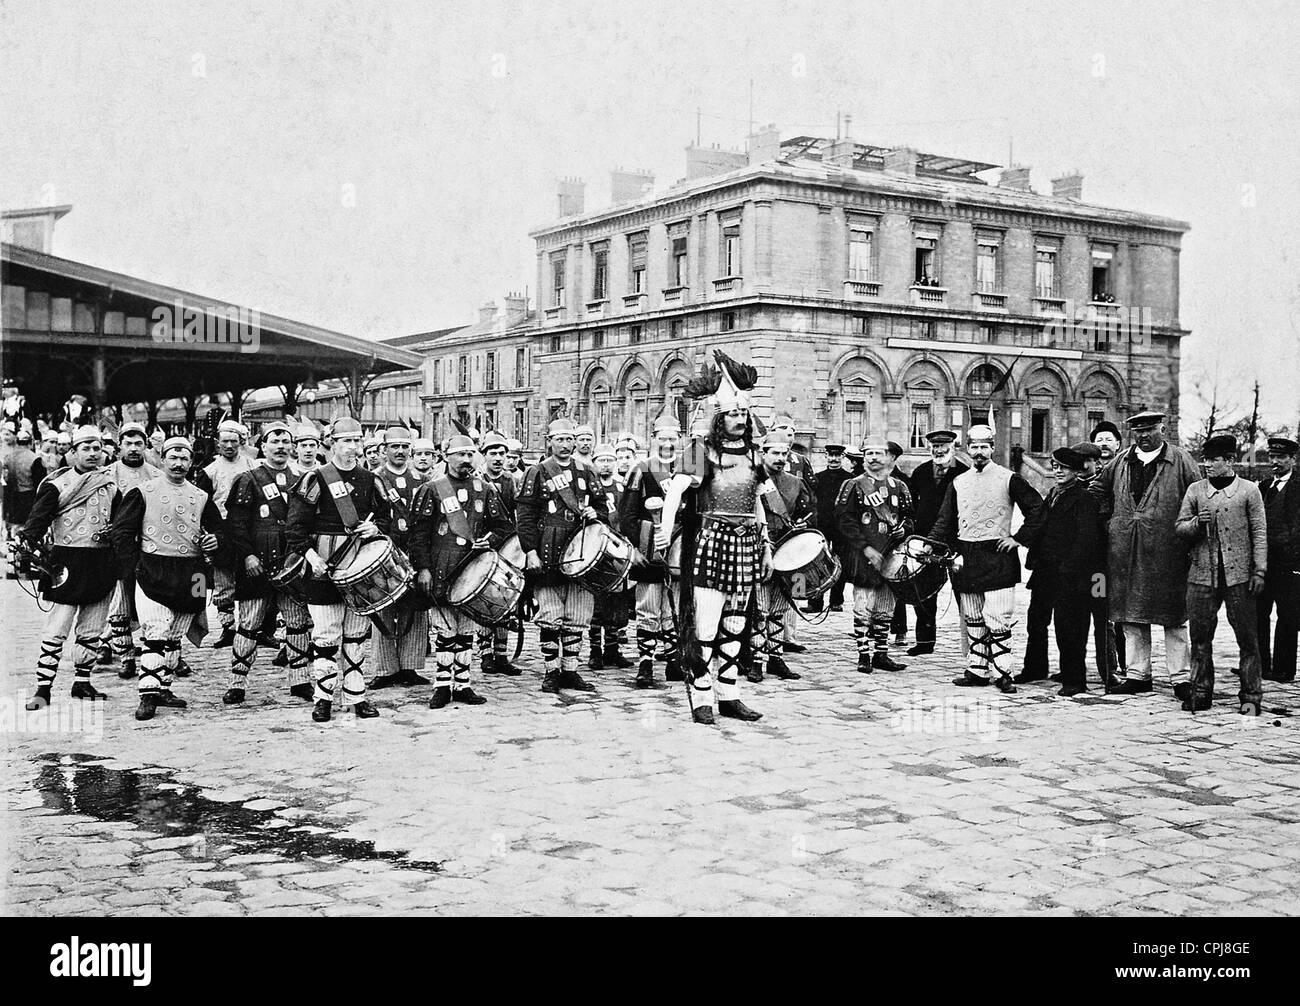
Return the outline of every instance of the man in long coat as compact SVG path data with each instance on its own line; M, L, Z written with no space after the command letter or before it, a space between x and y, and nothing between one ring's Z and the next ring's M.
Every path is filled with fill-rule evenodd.
M1120 694L1138 694L1152 691L1151 625L1164 627L1166 663L1176 696L1183 701L1190 693L1190 653L1186 606L1186 586L1190 559L1186 543L1174 533L1180 505L1189 486L1200 479L1199 467L1188 452L1164 440L1164 413L1145 411L1126 420L1134 441L1107 466L1088 488L1099 498L1102 516L1110 516L1107 585L1112 620L1123 625L1127 663L1117 690Z

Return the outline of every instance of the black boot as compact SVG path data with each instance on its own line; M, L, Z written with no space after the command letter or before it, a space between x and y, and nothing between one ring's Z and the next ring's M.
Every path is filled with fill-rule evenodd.
M174 708L187 708L188 702L174 695L170 688L164 688L158 694L157 701L157 705L161 707Z
M561 690L560 679L560 671L551 669L545 672L541 688L544 693L558 694Z
M505 672L500 668L495 654L484 654L481 658L481 671L482 675L501 674Z
M807 651L807 647L796 642L784 641L782 644L782 648L785 653L803 653Z
M487 702L486 698L477 694L469 686L461 689L457 689L452 692L452 701L459 703L470 705L481 705Z
M643 658L639 661L638 668L638 672L635 681L635 687L642 689L654 688L653 660L650 658Z
M857 672L862 673L869 674L873 672L874 668L872 656L868 653L858 653Z
M494 663L498 673L508 676L517 676L521 674L522 670L513 664L502 654L496 654L494 657Z
M109 665L113 663L113 656L111 646L107 644L104 644L99 647L96 663L101 666Z
M222 700L224 704L231 705L242 704L245 700L245 690L238 688L230 688L224 694Z
M785 680L797 680L801 678L800 674L790 669L782 657L778 655L774 655L768 657L767 669L768 673L774 677Z
M762 714L750 709L742 701L738 700L719 700L718 705L718 711L721 716L749 722L761 719Z
M137 720L142 721L149 720L154 718L158 704L156 695L152 693L140 694L140 703L134 715Z
M26 704L25 708L29 711L35 711L46 707L50 704L51 696L51 687L48 685L42 685L37 687L32 697Z
M1204 711L1208 710L1212 708L1212 696L1208 695L1195 695L1189 694L1183 701L1181 705L1182 710L1191 712Z
M213 644L214 649L218 648L231 647L233 643L236 633L234 627L225 627L222 631L219 637Z
M452 697L450 686L439 686L435 688L429 703L429 708L434 709L440 709L445 707L450 704Z
M308 701L312 701L314 697L314 688L312 684L308 683L300 683L290 687L289 694L294 697Z
M755 684L763 682L764 674L762 665L755 663L751 663L745 673L746 680Z
M980 687L987 686L991 683L989 679L976 675L967 670L962 677L953 679L953 684L962 687Z
M692 715L694 722L706 725L713 725L715 722L713 707L707 705L693 708Z
M123 659L122 665L119 671L119 678L124 679L131 679L136 677L137 673L137 669L136 662L134 657L128 657Z
M316 722L328 722L331 718L331 700L316 700L311 718Z
M426 685L430 683L429 679L420 674L413 669L403 669L398 672L397 682L403 686L408 687L412 687Z
M396 674L377 675L367 686L367 690L379 690L396 686L399 683Z
M605 646L603 657L605 666L609 668L616 668L625 669L633 666L632 662L623 655L617 643Z
M561 687L583 692L592 692L596 691L595 686L585 681L577 671L561 671L559 677L559 683Z
M588 664L589 669L593 671L599 671L605 669L605 664L602 652L598 645L593 644L591 648Z
M1181 682L1173 687L1174 697L1181 701L1186 701L1193 695L1193 686L1191 682Z
M288 666L289 660L287 646L281 645L276 656L272 661L273 666L282 667Z
M369 701L364 699L354 704L354 712L357 717L362 719L377 718L380 714L376 707Z
M675 682L685 680L685 676L681 666L680 656L670 656L666 659L665 676L665 680Z
M177 666L174 673L176 677L189 677L192 673L192 669L183 657L178 657Z
M912 656L920 656L933 654L935 647L935 642L918 642L914 645L906 650L907 655Z
M995 679L994 683L999 690L1005 694L1014 694L1018 691L1009 674L1001 674Z
M74 681L71 690L71 697L75 699L80 699L103 700L107 698L106 694L95 689L89 680L81 680Z
M1029 683L1047 679L1049 674L1044 670L1032 670L1025 668L1013 678L1017 684Z
M900 671L906 668L908 665L894 660L884 651L875 653L872 659L872 668L889 671Z
M1112 690L1116 694L1128 695L1150 693L1153 689L1151 680L1133 679L1125 679L1120 685Z

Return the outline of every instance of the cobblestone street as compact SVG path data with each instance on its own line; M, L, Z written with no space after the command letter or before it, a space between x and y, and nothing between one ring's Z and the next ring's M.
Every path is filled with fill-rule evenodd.
M176 686L188 710L162 710L152 723L134 721L135 685L102 668L93 681L111 697L85 722L74 721L70 665L61 670L51 713L24 719L41 624L36 606L5 580L0 720L5 732L2 910L7 914L221 915L438 913L627 914L1295 914L1300 907L1300 777L1295 768L1297 686L1266 682L1265 713L1258 720L1237 715L1230 635L1220 625L1220 693L1214 710L1192 717L1171 697L1157 643L1155 694L1129 697L1057 698L1055 684L1023 685L1015 696L952 687L960 663L953 606L941 597L940 651L897 674L854 672L849 612L801 630L809 652L788 658L804 680L745 685L746 700L766 715L759 724L692 725L682 684L634 691L630 671L592 672L598 694L555 697L539 692L541 668L530 633L520 676L475 682L490 704L430 711L428 687L374 692L382 718L364 722L340 712L327 726L312 723L309 705L286 695L282 672L260 651L245 707L222 706L230 650L185 650L197 673ZM1026 590L1014 647L1021 653Z

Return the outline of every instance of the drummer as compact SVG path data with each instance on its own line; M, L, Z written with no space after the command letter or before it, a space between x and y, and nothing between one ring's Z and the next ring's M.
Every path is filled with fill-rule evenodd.
M630 618L628 588L603 594L594 599L592 622L588 631L589 645L589 668L594 671L610 668L628 668L633 665L622 653L620 644L626 640L626 626ZM618 505L623 492L623 484L616 474L616 452L610 444L600 444L593 450L592 457L597 482L605 494L611 526L619 530Z
M595 690L577 671L583 630L589 626L593 610L593 595L580 581L567 577L560 569L564 552L584 524L595 521L610 523L605 494L590 472L575 456L575 425L568 418L557 418L548 425L548 456L527 471L517 502L518 530L528 569L539 575L535 593L538 606L536 616L545 668L542 691L556 694L562 687L586 692Z
M436 633L435 689L428 707L438 710L453 702L480 706L488 700L474 692L470 683L470 653L476 624L467 612L448 603L447 596L460 566L474 550L497 549L515 529L503 509L499 493L473 472L477 453L473 440L459 433L449 438L447 445L447 474L438 474L419 488L412 507L411 560L417 571L417 588L426 601L432 603L429 618Z
M870 674L874 669L898 671L908 666L891 658L889 654L889 631L895 608L894 596L881 571L885 556L912 531L913 507L910 492L901 480L888 473L888 442L883 437L873 436L862 447L866 471L844 482L836 501L835 516L844 546L842 556L846 577L854 586L854 629L858 654L857 671Z
M636 631L638 658L636 688L654 688L653 670L657 644L666 663L665 678L670 681L684 681L678 652L676 630L670 595L669 573L666 559L655 547L655 531L661 511L665 485L673 475L681 432L679 421L673 413L666 409L654 422L652 452L650 457L635 464L629 472L627 487L619 501L620 526L631 540L634 551L630 576L635 586Z
M431 478L437 457L437 446L431 439L421 437L415 439L412 443L411 468L414 473L423 479Z
M494 431L486 434L480 446L484 461L483 481L497 492L502 509L513 530L516 520L516 483L506 470L509 440ZM482 673L514 676L522 673L507 657L508 628L504 625L492 627L482 627L477 630L477 644Z
M304 556L313 573L304 584L312 627L311 649L315 682L313 720L326 723L331 717L341 654L343 701L352 704L358 718L374 718L380 713L366 698L364 667L370 623L367 617L349 608L328 576L327 562L353 537L371 538L384 534L389 528L391 512L389 501L373 474L359 464L363 431L356 420L346 415L332 422L330 460L320 468L306 473L291 493L285 545L291 557Z
M582 424L575 429L575 443L574 460L591 468L594 463L593 451L596 445L594 430L589 424Z
M814 496L805 481L787 472L791 441L790 434L782 429L767 432L761 444L763 467L768 480L759 489L767 521L768 535L775 547L790 533L817 525ZM762 619L761 636L754 647L755 661L747 670L747 680L756 683L762 681L765 669L775 677L788 680L798 679L802 676L789 668L781 655L785 616L790 607L790 598L776 576L758 585L758 607Z
M624 434L617 439L614 445L616 460L616 477L623 485L627 484L633 465L637 463L638 443L635 437L630 434Z
M289 470L296 481L308 471L319 467L320 462L319 453L320 443L319 434L314 424L309 420L298 424L294 432L294 457L290 459Z
M522 484L525 469L522 463L523 442L515 438L507 438L507 450L505 464L505 471L514 482L516 496Z
M371 658L374 672L369 688L377 689L399 685L408 687L428 684L429 680L416 671L424 666L429 651L428 638L429 632L428 617L422 605L409 592L396 602L389 616L394 618L396 633L371 632ZM411 509L416 492L426 479L409 466L409 458L413 440L411 431L402 425L388 428L384 434L385 460L376 474L387 493L393 512L392 540L395 546L405 552L409 551Z

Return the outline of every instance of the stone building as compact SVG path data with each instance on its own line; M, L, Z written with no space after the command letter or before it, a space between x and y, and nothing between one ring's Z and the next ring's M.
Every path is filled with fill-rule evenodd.
M642 436L710 349L720 346L759 370L758 409L762 416L788 412L811 448L882 432L908 449L907 468L923 456L925 431L947 425L961 431L993 414L1004 463L1018 444L1031 464L1044 464L1052 448L1084 438L1093 424L1144 408L1163 408L1177 430L1180 325L1178 316L1181 221L1085 204L1078 174L1055 178L1050 196L1031 190L1028 167L1004 168L994 183L981 178L997 165L809 135L781 141L774 126L753 136L749 153L688 148L688 177L657 195L648 176L616 173L613 206L585 212L581 181L561 182L559 221L531 232L537 247L537 320L530 334L530 427L535 435L555 413L592 421L600 438L626 428Z

